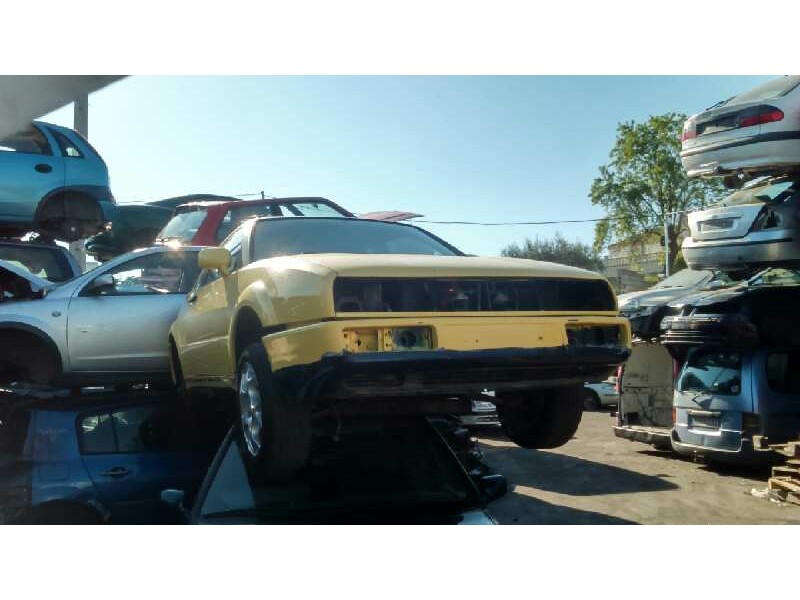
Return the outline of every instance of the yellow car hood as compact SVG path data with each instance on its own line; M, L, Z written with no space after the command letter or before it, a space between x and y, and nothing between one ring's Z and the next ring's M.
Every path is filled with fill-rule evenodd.
M585 279L604 279L601 275L587 270L551 263L522 259L499 257L442 256L422 255L332 254L316 254L293 257L295 260L307 262L330 270L341 276L362 277L543 277Z

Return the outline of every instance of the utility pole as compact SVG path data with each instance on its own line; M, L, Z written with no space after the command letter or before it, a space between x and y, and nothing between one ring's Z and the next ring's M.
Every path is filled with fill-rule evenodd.
M84 137L88 140L88 93L84 93L74 100L74 114L73 116L74 124L73 128ZM84 246L85 240L77 240L69 244L69 250L75 257L83 272L86 268L86 254Z
M669 233L669 229L668 216L669 215L665 214L664 219L664 237L665 259L665 277L670 277L670 263L669 258L670 254Z

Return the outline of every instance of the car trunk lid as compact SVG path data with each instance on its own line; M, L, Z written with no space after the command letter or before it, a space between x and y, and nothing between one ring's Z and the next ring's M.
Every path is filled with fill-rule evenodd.
M733 206L716 207L701 211L697 211L689 214L688 219L692 239L696 241L705 241L738 238L746 236L764 206L762 202Z
M690 118L684 126L682 151L690 151L723 142L730 142L745 141L760 134L763 123L771 122L770 119L778 119L774 111L781 111L778 107L759 101L753 101L730 105L724 104L717 108L713 108Z

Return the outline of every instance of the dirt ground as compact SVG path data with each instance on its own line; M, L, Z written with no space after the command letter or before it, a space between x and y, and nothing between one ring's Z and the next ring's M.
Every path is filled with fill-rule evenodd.
M502 524L800 524L800 505L782 504L751 496L751 489L765 489L770 469L747 469L701 465L667 452L658 452L643 444L615 438L612 427L614 419L606 412L585 412L576 437L556 450L542 451L522 449L509 442L499 432L487 431L478 434L486 462L496 471L505 475L509 484L509 493L489 506L489 512Z

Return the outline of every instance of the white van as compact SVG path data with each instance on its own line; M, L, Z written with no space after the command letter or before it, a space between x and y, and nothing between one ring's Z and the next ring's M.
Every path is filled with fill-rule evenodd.
M657 343L649 341L634 341L630 358L619 370L617 384L620 394L616 425L614 431L617 437L650 444L656 448L666 450L671 449L671 434L673 423L674 364L671 356L665 347Z

